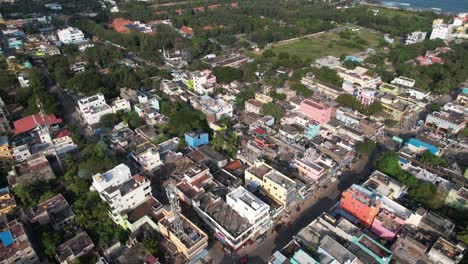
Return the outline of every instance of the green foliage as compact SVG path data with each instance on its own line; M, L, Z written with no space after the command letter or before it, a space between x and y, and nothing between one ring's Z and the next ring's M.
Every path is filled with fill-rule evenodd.
M367 156L372 154L376 147L376 143L370 139L366 138L363 142L359 142L357 145L357 153L360 155L367 155Z
M284 109L275 104L271 102L262 105L262 114L265 115L269 115L274 117L276 123L279 123L281 119L284 115Z
M419 160L420 161L424 164L430 166L435 166L433 167L441 166L446 167L447 165L447 160L445 159L432 154L429 150L426 150L420 155Z
M361 66L361 63L356 61L349 60L345 60L343 64L344 67L348 69L353 69L357 67L357 66Z
M88 96L96 94L98 92L102 92L106 95L107 90L104 89L104 84L99 73L94 69L89 69L82 72L78 73L68 80L66 86L68 90L75 94L80 94Z
M316 76L314 77L319 80L333 85L339 87L341 87L343 80L342 78L338 76L336 70L325 67L318 68L312 67L311 69L312 73Z
M197 60L188 66L188 70L191 71L199 71L204 70L209 68L209 65L204 62Z
M142 247L151 254L153 255L157 253L158 251L158 242L154 239L152 237L146 236L142 239L141 243Z
M235 80L242 80L243 74L244 73L240 70L235 68L229 67L222 67L218 66L213 68L213 75L216 76L217 82L222 83L229 83Z
M349 94L341 94L341 95L337 97L336 101L342 104L360 112L366 115L372 115L376 113L380 112L384 109L383 108L380 102L377 101L368 106L365 106L360 103L355 97Z
M120 119L118 115L113 113L109 114L107 114L101 117L99 123L102 126L100 127L111 129L120 122Z
M390 119L386 119L384 122L385 126L391 127L395 127L398 123L398 121Z
M217 132L216 132L211 142L211 144L215 150L220 151L225 151L231 158L235 158L237 151L237 145L238 137L236 133L234 132L223 131L219 131Z
M88 145L81 151L82 159L79 164L79 168L78 175L82 177L88 177L96 173L109 170L116 165L118 161L114 158L109 155L107 147L104 143L100 142L101 143Z
M258 88L259 87L251 86L249 87L247 87L237 94L236 99L236 103L238 107L243 107L245 102L246 101L255 97L255 94Z
M201 111L193 109L192 107L183 102L177 102L173 103L169 101L162 101L160 105L161 105L161 113L169 118L168 129L169 134L181 137L188 131L198 130L205 131L209 130L205 115Z
M313 95L313 91L309 89L304 85L300 83L295 83L297 82L290 84L290 88L295 91L297 92L295 93L299 96L309 97Z
M285 100L287 96L285 95L287 94L281 93L277 93L276 91L272 90L271 92L270 90L269 96L270 96L275 99L281 100Z
M436 102L434 104L433 102L430 106L431 111L440 111L441 107L440 103Z
M55 186L54 181L34 181L32 182L21 182L16 185L13 189L15 195L21 202L22 206L29 207L35 205L59 193L60 190Z

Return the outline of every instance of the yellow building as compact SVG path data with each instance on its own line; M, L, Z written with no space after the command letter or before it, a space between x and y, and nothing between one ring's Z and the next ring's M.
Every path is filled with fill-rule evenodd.
M0 139L0 167L3 167L4 164L13 158L9 145L8 138L7 136L1 136Z
M167 212L166 216L158 221L159 232L164 236L172 243L177 247L178 253L182 254L192 263L194 263L207 255L208 238L206 234L194 224L184 216L180 213L180 218L182 222L183 230L183 234L176 234L176 233L173 227L173 223L174 217L172 212Z
M269 103L273 101L273 98L265 94L261 93L257 93L255 96L255 99L263 104Z
M16 207L16 203L14 197L10 192L9 188L7 187L5 187L0 189L0 215L8 214L10 212Z
M382 105L383 109L384 112L390 115L393 120L397 121L401 121L405 115L409 110L409 105L400 100L395 96L391 94L387 94L379 99Z
M399 91L399 90L398 86L392 84L384 83L381 86L380 84L379 90L383 92L389 93L395 95L395 96L398 95Z
M245 172L245 180L247 184L258 184L265 193L271 198L280 204L287 208L294 204L296 197L296 182L274 169L263 161L256 161L253 166L249 167Z

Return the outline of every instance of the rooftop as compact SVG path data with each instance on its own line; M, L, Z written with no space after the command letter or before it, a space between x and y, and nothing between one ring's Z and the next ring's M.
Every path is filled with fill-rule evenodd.
M235 201L239 200L241 201L255 211L268 207L268 205L241 186L240 186L231 192L227 194L226 198L228 197L234 200Z
M58 118L53 114L46 115L45 120L44 120L40 114L34 114L36 115L31 115L20 119L15 121L14 120L15 135L17 135L28 131L36 128L36 127L45 125L46 123L49 125L53 125L57 124L62 123L62 120Z
M82 232L73 238L58 246L56 250L59 261L63 263L66 260L71 257L74 257L79 255L83 253L83 251L89 247L93 247L94 245L92 241L88 235L84 232Z
M331 236L326 235L321 241L320 244L320 248L325 251L340 263L345 263L350 262L352 263L357 257L353 254L347 249L335 240L330 237Z
M131 210L127 212L127 218L129 222L133 223L146 216L152 218L152 219L156 224L163 216L160 212L161 207L162 209L162 204L157 200L153 197L152 196L148 198L144 202L139 205Z

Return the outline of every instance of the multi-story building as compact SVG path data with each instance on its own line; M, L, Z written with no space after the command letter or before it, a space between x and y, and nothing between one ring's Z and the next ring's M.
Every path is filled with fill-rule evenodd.
M3 215L10 213L16 206L16 202L14 197L11 193L8 187L5 187L0 189L0 216Z
M13 148L12 151L11 151L14 158L17 163L20 163L26 160L32 155L28 144L24 144Z
M458 95L456 99L456 102L461 105L467 107L468 105L468 87L464 87L466 88L461 89L461 91Z
M250 99L246 101L245 102L245 111L247 112L254 113L259 115L261 114L262 104L262 103L254 99Z
M461 105L450 102L447 102L442 108L443 111L449 112L453 112L459 114L468 116L468 107L467 107Z
M408 117L408 113L410 110L410 105L404 102L395 96L391 94L385 94L384 96L380 97L380 101L382 105L383 109L383 111L389 115L390 115L390 118L396 121L402 121L405 116Z
M460 243L455 245L443 237L439 237L432 247L428 253L429 260L433 261L434 263L455 264L459 263L463 258L465 251L465 246Z
M100 173L93 175L93 180L92 185L93 189L97 191L103 201L109 204L110 208L109 214L112 220L116 223L122 225L123 220L122 217L127 211L137 206L146 201L147 198L151 196L151 188L149 180L139 174L132 176L129 168L125 164L121 164L103 174Z
M362 186L366 188L377 192L392 199L398 199L407 193L408 187L399 182L395 180L389 176L377 170L375 170L369 177L369 178Z
M1 98L0 99L0 134L6 134L11 132L11 126L9 120L8 121L9 114L5 104Z
M328 123L334 115L335 111L335 108L327 104L321 103L320 101L313 99L306 99L301 102L300 107L300 111L311 119L321 124L322 125Z
M453 26L450 24L441 23L433 25L432 31L430 37L431 40L436 39L440 39L445 41L449 41L451 40L452 28Z
M21 223L16 220L7 223L5 218L3 218L1 223L2 229L0 233L0 263L11 264L15 263L32 264L40 263L37 255L28 236L22 223Z
M117 98L117 99L112 101L110 105L113 113L117 113L119 111L127 112L131 111L131 106L130 102L125 99Z
M379 200L379 195L376 193L357 185L353 185L341 194L342 196L339 207L352 215L358 219L365 227L370 228L372 225L375 218L380 212L381 204Z
M29 133L29 132L38 130L46 124L49 126L52 131L56 131L62 122L61 118L58 118L53 114L46 115L44 119L40 114L34 114L36 115L31 115L20 119L13 122L15 133L15 135L19 135L25 133Z
M140 166L145 172L152 172L164 164L161 162L160 154L156 147L157 146L152 146L141 152L132 152L132 157Z
M326 171L326 168L319 163L317 159L318 155L313 149L308 149L301 158L297 157L294 159L294 163L300 174L313 181L318 181L321 177L325 175Z
M362 105L367 106L368 106L373 103L375 99L376 91L375 89L371 88L363 87L365 88L359 88L355 90L355 94L354 95L356 98Z
M193 77L192 82L193 80L193 88L196 93L202 95L210 94L214 92L215 87L216 83L216 77L212 74L210 70L206 70L202 71L196 71L192 73Z
M59 40L64 44L77 44L86 41L86 39L82 31L76 28L70 27L60 30L58 30L57 33Z
M383 83L383 84L379 86L379 90L384 93L393 94L391 95L397 96L399 93L399 87L396 85L389 84L387 83Z
M285 207L287 209L295 203L296 195L296 182L292 180L265 163L264 161L260 161L256 160L254 164L245 171L245 180L246 184L250 184L261 188L261 190L274 200Z
M456 186L456 187L449 191L449 192L444 203L452 207L457 208L464 209L468 209L468 189L462 186Z
M256 100L261 103L264 104L273 102L273 98L263 93L256 93L255 96L255 100Z
M383 209L377 214L372 223L371 230L373 232L381 238L386 240L393 241L404 225L406 220L399 217L399 216L389 210Z
M215 99L207 95L199 97L199 99L193 103L194 108L201 110L207 117L208 123L213 123L220 120L222 116L233 117L233 103L224 100L219 98Z
M102 94L99 93L90 97L84 98L78 101L78 105L81 115L88 125L93 125L99 123L101 117L107 114L113 113L112 108L106 103L105 98Z
M182 232L180 233L175 230L173 222L175 218L174 217L173 212L167 212L166 216L158 221L158 225L160 233L174 245L177 249L177 253L181 254L191 263L195 263L199 260L207 255L208 253L206 249L208 245L208 236L202 230L183 215L179 212L179 218L182 224Z
M188 132L184 134L184 137L185 141L189 147L194 148L196 148L202 145L206 145L209 144L209 137L208 133L194 131L192 132Z
M434 128L437 132L457 134L465 128L467 123L467 119L462 115L454 113L445 112L441 111L441 112L436 111L429 114L426 119L425 124L426 126Z
M404 76L400 76L395 78L391 81L391 84L399 85L405 87L409 88L413 88L415 85L416 81L413 79Z
M361 120L364 119L364 116L356 111L354 111L350 108L344 107L338 107L335 114L335 119L348 125L354 125L360 123Z
M94 247L94 244L89 236L85 232L81 232L81 233L72 238L64 243L58 246L56 250L56 257L61 264L72 264L78 258L82 256L86 255L92 251Z
M21 182L29 182L41 180L45 180L46 181L55 178L54 172L50 166L48 161L43 153L36 153L28 158L23 164L18 165L9 173L8 178L9 186L13 186Z
M405 45L410 45L422 42L426 39L427 32L416 31L407 35L405 42Z
M338 75L346 81L359 84L362 87L377 88L378 85L382 82L380 76L376 75L370 76L365 74L369 71L367 69L360 67L356 67L355 69L351 70L341 67L337 67L335 68L334 68L337 72Z
M61 229L72 222L74 218L74 214L69 204L61 194L59 194L31 208L30 213L29 219L32 224L36 223L40 225L45 225L50 223L55 230Z
M13 157L9 144L8 137L6 136L0 136L0 167L2 167L6 165Z

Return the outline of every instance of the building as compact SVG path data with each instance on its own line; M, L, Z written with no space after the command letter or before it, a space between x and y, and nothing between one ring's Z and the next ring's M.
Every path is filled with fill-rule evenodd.
M270 103L273 102L273 98L263 93L256 93L255 96L255 100L256 100L262 104Z
M294 158L294 164L300 174L304 176L308 179L314 182L318 181L322 176L324 176L327 171L327 169L319 163L318 159L318 154L312 149L308 149L304 154L304 156L300 158L298 157Z
M408 192L408 187L387 175L377 170L375 170L369 177L369 178L366 182L361 185L366 188L377 192L392 199L398 199Z
M125 99L123 99L117 98L117 99L112 101L110 105L113 113L117 113L119 111L127 112L131 111L131 106L130 102Z
M390 82L393 84L398 85L409 88L413 88L415 85L416 81L413 79L404 76L400 76L395 78Z
M9 117L9 113L7 109L5 104L1 98L0 99L0 133L6 134L7 133L11 133L12 131L12 130L8 117Z
M427 32L416 31L407 35L405 42L405 45L410 45L422 42L426 39Z
M459 263L462 259L464 255L466 247L460 243L456 245L447 240L440 236L429 251L428 254L429 259L435 263L446 264L455 264Z
M396 121L401 121L405 118L406 118L410 117L408 115L411 109L410 110L410 105L403 101L398 98L392 94L386 94L379 98L383 108L384 112L388 114L390 118Z
M417 154L421 154L426 151L428 151L432 154L437 156L441 156L441 152L438 147L421 140L416 138L412 138L408 140L407 145L408 149L413 152Z
M356 185L352 185L352 186L342 193L342 196L339 207L352 215L360 221L365 227L370 228L372 225L375 218L380 212L381 204L379 200L379 195L360 186Z
M245 171L245 183L252 186L261 187L261 190L274 200L283 206L287 209L295 203L296 195L296 182L287 177L274 169L263 161L256 160L254 164Z
M31 153L28 144L24 144L13 148L11 151L14 158L17 163L21 163L28 159L32 154Z
M371 105L374 101L375 100L376 90L372 88L368 88L364 87L365 88L359 88L355 90L355 94L354 95L356 98L362 105L367 106Z
M379 90L384 93L393 94L391 95L397 96L399 93L399 87L396 85L389 84L387 83L383 83L383 84L379 86Z
M58 30L57 33L59 40L64 44L78 44L82 42L86 41L86 39L82 31L76 28L70 27L60 30Z
M8 138L7 136L0 136L0 167L2 167L6 165L13 157L12 153L10 149Z
M57 155L61 155L70 151L72 151L78 148L78 146L74 143L69 130L65 129L63 129L56 134L52 141L52 142L55 147Z
M29 182L42 180L45 181L50 180L55 178L54 172L50 166L48 161L43 153L36 153L28 158L24 163L18 165L9 173L8 180L10 186L14 186L18 183L23 182Z
M174 227L174 220L175 218L172 212L168 212L167 215L158 222L159 232L168 240L177 247L177 253L181 254L191 263L196 263L200 259L207 255L206 249L208 245L208 236L199 228L183 215L179 213L179 218L181 222L183 231L180 234Z
M29 87L29 78L27 73L25 72L20 72L17 79L18 79L19 85L20 83L21 88L25 88Z
M106 103L105 98L101 93L96 94L96 95L79 100L78 103L79 110L84 121L89 125L93 125L99 123L102 116L113 113L112 108Z
M371 231L375 234L384 239L389 241L393 241L397 236L397 235L405 224L405 220L389 210L383 209L375 217L371 227Z
M440 133L449 133L456 134L463 130L466 126L467 122L463 115L441 111L437 111L430 113L427 117L424 125L433 128Z
M445 41L449 41L451 40L452 28L453 27L451 24L439 23L441 24L433 25L432 31L430 37L431 40L436 39L440 39Z
M215 170L223 167L227 165L228 161L228 158L224 155L214 149L209 145L202 145L193 150L187 154L187 156L198 163L202 163L211 168Z
M393 258L397 263L408 264L429 263L426 253L433 242L432 236L426 234L419 231L411 225L405 225L401 231L397 239L393 245L391 249L394 253Z
M145 172L152 172L163 165L163 163L161 160L160 154L156 147L156 146L151 145L150 147L145 150L141 152L132 152L132 157L139 165Z
M5 187L0 189L0 216L3 215L7 214L13 211L14 208L16 208L16 203L15 199L13 195L8 187Z
M315 121L323 125L329 122L334 115L335 111L335 108L329 105L320 102L314 99L306 99L301 102L300 107L300 111L305 115L309 117L310 119Z
M24 227L21 223L16 220L14 220L8 223L6 222L6 218L3 218L1 223L2 229L0 232L0 263L10 264L11 263L16 263L33 264L40 263L39 259L26 232Z
M367 75L368 69L363 68L359 66L352 70L351 70L341 67L336 67L335 69L337 72L338 76L351 83L355 83L360 85L362 87L374 88L374 89L382 82L380 76L376 75L371 76Z
M109 215L114 222L123 226L124 219L123 219L126 212L136 207L146 201L147 197L151 197L151 190L150 181L144 177L138 174L132 176L129 168L125 164L120 164L103 174L100 173L93 175L92 188L99 193L100 196L103 201L109 204L110 208Z
M194 148L196 148L202 145L206 145L209 144L209 137L208 133L205 133L197 131L192 131L194 132L188 132L184 134L184 137L185 141L189 147Z
M461 209L468 209L468 189L462 186L456 186L456 187L450 190L446 198L445 203L446 204L452 207L458 208Z
M58 118L53 114L46 115L44 119L40 114L34 114L36 115L31 115L20 119L13 122L15 132L15 136L20 134L29 132L33 130L36 130L42 127L46 124L52 129L50 130L57 130L57 129L62 122L63 121L59 118Z
M72 222L74 218L74 214L69 204L61 194L59 194L31 208L30 211L29 221L33 224L37 224L42 225L51 224L55 231L61 229Z
M202 71L196 71L192 73L193 77L192 79L193 83L193 88L196 93L202 95L210 94L214 92L215 87L216 83L216 77L212 74L210 70L206 70Z
M228 102L224 100L219 98L215 99L207 95L202 95L204 96L199 97L197 101L192 102L194 108L201 110L206 116L209 123L215 123L220 120L222 116L233 117L233 109L234 107L232 102Z
M382 245L367 235L363 234L359 237L353 237L352 244L348 249L360 259L362 263L370 263L385 264L389 264L392 258L393 253Z
M250 99L246 101L245 102L245 111L248 112L253 113L259 115L261 114L262 110L262 103L254 99Z
M74 260L82 256L86 255L92 251L94 247L94 245L91 239L85 232L81 232L81 233L57 247L56 252L56 257L61 264L70 264L74 263Z

